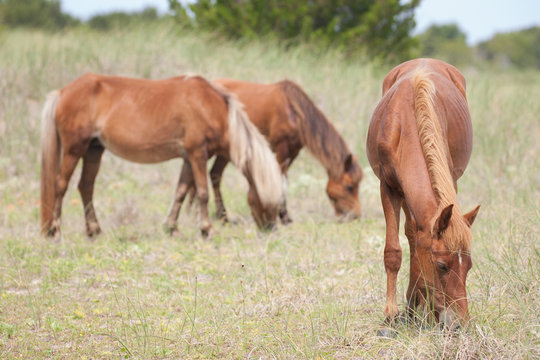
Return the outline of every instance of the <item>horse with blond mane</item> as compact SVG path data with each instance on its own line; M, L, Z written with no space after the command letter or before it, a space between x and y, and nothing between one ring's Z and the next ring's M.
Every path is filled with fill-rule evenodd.
M355 219L361 217L361 208L359 198L359 184L363 176L361 168L342 137L325 115L313 102L298 84L289 80L268 84L261 84L228 79L218 79L213 81L234 93L244 105L250 120L268 140L281 168L285 182L288 169L303 147L307 148L310 152L326 169L328 176L326 191L337 215L342 219ZM228 162L226 158L218 156L215 161L210 174L215 196L217 216L225 221L227 217L220 190L221 177ZM291 222L284 197L279 213L282 223L286 224Z
M405 232L410 246L410 278L407 294L409 316L419 305L426 305L436 320L452 329L467 322L469 317L466 289L466 276L472 265L470 249L472 236L470 228L479 210L479 206L469 213L463 214L460 209L457 197L457 181L463 173L469 161L472 149L472 128L465 90L466 85L464 77L455 67L442 61L430 59L416 59L404 63L391 70L383 81L383 95L372 116L367 139L367 156L374 171L380 180L380 191L386 226L386 242L384 250L384 261L387 277L386 305L384 311L387 323L392 323L398 315L396 296L396 278L401 265L402 253L398 236L401 207L405 214Z
M186 183L195 183L200 206L199 228L205 237L212 231L207 207L208 197L206 167L207 159L216 154L231 160L245 175L261 207L257 212L262 217L256 220L261 227L273 226L277 218L278 206L282 200L282 189L280 169L265 139L251 123L234 95L217 88L201 76L183 76L160 80L150 80L86 74L61 89L50 93L43 109L41 149L42 159L41 182L41 229L46 235L60 238L60 223L62 200L73 172L78 162L82 158L82 173L78 188L82 198L88 236L99 234L100 229L92 202L95 178L98 172L102 155L105 149L120 157L130 161L150 164L183 157L186 170L181 173L173 204L170 209L166 224L168 230L174 230L179 209L174 204L187 193Z

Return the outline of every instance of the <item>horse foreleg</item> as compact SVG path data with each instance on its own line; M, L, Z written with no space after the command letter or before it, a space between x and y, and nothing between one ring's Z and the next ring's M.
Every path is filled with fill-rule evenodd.
M415 226L409 209L404 200L402 206L405 216L405 222L404 231L409 243L410 253L412 258L415 251ZM406 296L408 304L407 305L407 313L410 318L414 317L414 312L419 302L418 294L413 293L416 286L416 281L411 278L407 292ZM413 262L411 261L410 277L414 272L412 268Z
M101 231L95 212L93 204L93 195L95 179L99 170L101 158L104 151L104 147L98 144L91 144L87 151L83 157L83 164L81 176L78 187L82 200L84 209L87 235L91 237L98 235Z
M188 192L188 190L194 186L193 175L192 169L190 163L186 160L183 164L180 174L178 184L175 193L174 197L168 212L167 219L164 226L165 227L165 231L171 234L177 230L177 222L180 210L183 202Z
M279 207L279 217L282 223L282 224L286 225L292 223L292 219L289 214L287 208L287 204L286 197L288 180L287 175L288 168L294 160L298 154L299 150L295 151L290 151L290 148L287 142L283 140L276 148L276 154L277 160L280 165L281 171L283 175L283 200Z
M208 195L207 174L206 165L208 157L205 148L199 148L188 154L192 168L193 176L196 187L200 207L199 216L199 225L202 235L205 237L209 236L211 232L211 223L208 212Z
M49 236L53 236L56 241L61 241L61 233L60 229L62 205L63 198L65 194L71 177L79 159L79 157L71 154L67 151L64 150L64 154L62 158L60 174L57 177L55 185L55 199L53 213L53 217L51 227L47 234Z
M399 223L401 199L398 194L394 192L385 184L381 181L380 191L382 204L386 223L386 238L384 252L384 263L387 275L386 305L384 311L387 322L392 322L398 313L398 309L396 297L396 287L397 275L401 266L402 256L402 251L399 242Z
M214 194L216 207L216 217L220 219L224 222L228 222L226 210L223 201L222 195L220 189L220 185L223 173L225 168L228 163L228 159L222 156L218 155L215 160L210 173L211 182L213 187Z

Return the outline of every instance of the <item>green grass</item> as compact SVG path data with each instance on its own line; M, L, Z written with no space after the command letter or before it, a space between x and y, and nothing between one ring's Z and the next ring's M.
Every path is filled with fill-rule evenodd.
M433 359L538 358L540 354L539 287L540 179L540 73L494 72L463 69L468 81L468 97L475 129L475 145L471 162L459 184L461 207L466 212L479 203L483 206L473 229L473 267L468 276L468 288L472 320L470 328L451 338L433 329L399 327L397 339L385 339L375 336L382 322L386 281L382 257L384 226L377 182L365 158L365 138L370 115L379 98L382 79L389 68L380 68L361 59L344 61L338 52L315 58L307 46L285 51L276 43L234 43L212 40L210 36L184 33L165 26L124 32L98 33L81 30L53 35L24 31L0 31L0 327L0 358L96 359L125 358L237 359L241 358L284 359L418 358ZM229 77L269 83L287 77L300 83L335 124L356 154L367 175L360 187L364 216L360 222L338 224L325 193L326 175L324 169L304 151L290 170L288 204L295 223L270 234L258 234L246 203L246 182L232 166L226 171L223 188L226 205L238 225L223 227L214 222L218 234L209 242L198 237L196 210L183 209L180 219L181 235L170 239L161 229L181 165L181 159L157 165L135 165L106 154L96 185L95 206L105 234L92 241L85 238L82 205L76 189L79 173L74 175L64 202L62 244L51 243L38 234L40 109L46 94L88 71L138 77L161 78L189 72L199 72L211 78ZM403 237L404 259L398 285L401 309L408 278L408 250Z

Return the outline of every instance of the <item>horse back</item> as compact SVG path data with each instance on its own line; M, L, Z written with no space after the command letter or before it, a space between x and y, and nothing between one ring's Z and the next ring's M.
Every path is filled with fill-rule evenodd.
M373 113L368 133L367 148L368 159L378 177L384 177L387 171L387 178L396 177L391 175L403 168L403 163L409 163L416 158L418 162L424 162L416 126L413 77L421 69L433 84L435 88L434 105L447 148L449 165L455 181L461 176L469 161L472 149L472 129L470 116L465 95L465 79L457 69L450 65L438 60L428 59L416 59L404 63L392 69L383 81L383 96Z
M225 97L203 78L197 76L191 77L177 77L161 80L138 79L92 74L86 74L69 84L61 90L61 98L57 106L56 119L60 135L65 137L63 143L71 142L84 144L93 137L99 139L103 145L117 155L136 162L156 162L181 156L188 150L207 142L211 151L224 146L222 134L227 130L227 105Z
M291 138L298 139L298 130L293 117L289 110L287 101L280 88L279 83L263 84L227 79L216 79L215 82L223 86L236 95L243 104L250 120L267 139L271 145L273 150L281 142Z
M416 69L423 67L429 68L433 71L450 80L462 95L466 98L466 80L459 70L452 65L440 60L425 58L421 58L419 59L414 59L403 63L393 68L384 78L382 90L383 95L401 78L406 76Z

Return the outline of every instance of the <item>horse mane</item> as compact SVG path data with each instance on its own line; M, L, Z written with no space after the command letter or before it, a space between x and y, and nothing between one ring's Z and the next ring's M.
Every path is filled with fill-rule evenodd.
M278 83L281 90L284 94L289 104L290 111L292 111L299 129L299 133L302 144L322 163L331 178L341 178L344 174L345 169L344 165L346 157L351 153L344 140L335 128L328 120L322 112L311 100L299 85L289 80L284 80ZM359 176L361 177L361 169L356 165L355 170L360 172Z
M454 251L462 249L467 251L470 249L471 233L468 225L459 208L456 190L449 166L448 146L442 135L442 128L434 104L436 93L436 86L430 78L430 73L424 68L420 68L413 73L414 101L414 109L419 136L427 166L431 184L438 201L439 212L450 204L454 204L451 218L448 227L443 233L443 240L449 250Z
M244 110L244 105L240 102L235 94L229 91L224 87L211 81L200 75L188 74L185 79L196 77L204 81L223 98L228 108L228 125L229 151L230 159L234 165L240 169L244 175L248 178L248 183L252 180L260 200L264 206L277 207L283 200L283 188L281 171L276 159L266 139L259 131L255 125L250 121L248 116Z

